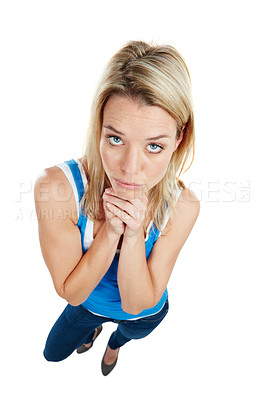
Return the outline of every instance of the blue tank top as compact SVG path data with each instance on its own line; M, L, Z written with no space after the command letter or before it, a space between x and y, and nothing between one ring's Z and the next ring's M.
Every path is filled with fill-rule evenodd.
M126 313L121 306L121 300L117 280L117 273L120 250L117 250L113 260L108 270L99 283L88 297L82 304L85 308L94 314L118 320L127 320L138 319L143 317L152 315L160 311L168 297L168 292L166 288L160 300L154 307L147 309L136 315ZM87 181L86 175L80 162L73 159L60 164L55 165L62 169L69 181L72 187L76 201L77 209L79 218L77 225L80 231L83 254L87 251L93 240L93 222L81 212L80 204ZM156 241L161 233L156 227L152 220L147 231L145 242L146 259L148 257ZM168 221L169 215L165 220L164 227Z

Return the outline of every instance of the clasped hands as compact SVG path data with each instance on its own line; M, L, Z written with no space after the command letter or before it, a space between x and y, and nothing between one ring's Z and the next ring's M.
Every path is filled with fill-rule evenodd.
M105 213L107 226L114 233L118 235L124 235L124 237L132 237L139 234L141 232L143 232L144 224L148 200L147 196L143 192L140 196L130 200L126 198L126 195L122 197L121 195L116 194L112 187L105 190L103 197L103 205Z

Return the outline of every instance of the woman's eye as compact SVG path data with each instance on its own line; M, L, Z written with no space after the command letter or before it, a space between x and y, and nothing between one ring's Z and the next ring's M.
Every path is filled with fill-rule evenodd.
M154 143L149 145L150 146L150 150L152 150L149 152L157 154L161 152L163 150L164 150L163 146L162 146L158 144Z
M118 144L120 144L120 140L122 142L120 138L116 136L108 136L107 139L110 144L114 146Z

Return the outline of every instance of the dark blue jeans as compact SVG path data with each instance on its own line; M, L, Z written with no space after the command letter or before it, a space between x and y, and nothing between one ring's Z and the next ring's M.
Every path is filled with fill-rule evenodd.
M154 315L135 320L119 320L98 316L90 312L81 305L75 307L68 304L52 328L47 339L44 351L44 356L47 361L61 361L67 358L76 349L82 344L91 342L97 327L106 322L113 322L118 324L117 330L113 332L109 340L108 344L111 349L117 349L132 339L138 339L143 338L148 335L157 327L167 314L169 307L168 299L160 311Z

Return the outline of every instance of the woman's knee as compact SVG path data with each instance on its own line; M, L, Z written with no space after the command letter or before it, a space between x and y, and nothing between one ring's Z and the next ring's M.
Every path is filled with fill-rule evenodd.
M119 326L121 334L127 338L130 339L139 339L143 338L147 336L151 333L152 329L139 329L138 325L136 324L134 325L127 325Z
M46 349L43 351L43 355L46 360L46 361L53 362L58 362L62 361L68 357L66 356L62 356L61 354L61 356L51 353L47 352Z

